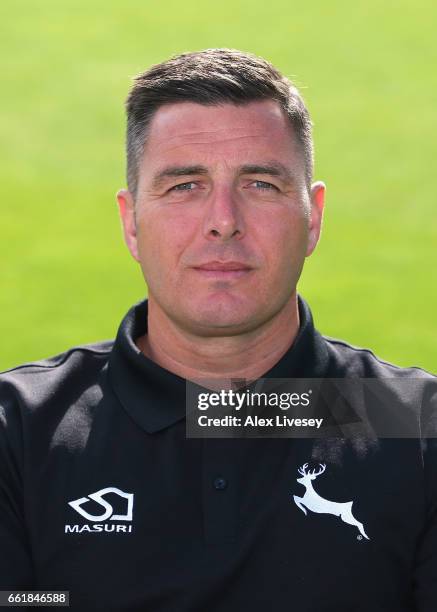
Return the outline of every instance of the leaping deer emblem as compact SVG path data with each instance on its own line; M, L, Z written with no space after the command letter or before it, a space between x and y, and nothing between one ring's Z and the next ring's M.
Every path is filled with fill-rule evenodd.
M342 521L348 524L356 526L363 537L369 539L364 529L363 524L356 520L352 513L352 507L353 501L341 503L327 500L318 495L313 488L312 482L326 470L326 464L319 464L321 469L307 470L308 462L297 470L302 477L297 478L297 482L303 485L306 489L305 494L301 497L293 495L294 502L307 516L307 509L313 512L331 514L340 517Z

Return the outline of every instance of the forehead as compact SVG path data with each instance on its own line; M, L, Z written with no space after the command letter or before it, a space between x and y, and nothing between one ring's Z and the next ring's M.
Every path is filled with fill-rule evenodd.
M157 163L178 161L212 164L225 160L228 165L244 162L259 162L263 157L284 162L296 162L298 146L289 121L277 103L271 100L251 102L243 105L226 104L207 106L189 102L169 104L160 107L153 117L149 129L144 154L146 168Z

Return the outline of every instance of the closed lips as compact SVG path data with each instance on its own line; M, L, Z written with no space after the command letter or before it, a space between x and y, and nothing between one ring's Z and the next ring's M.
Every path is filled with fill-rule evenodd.
M247 270L252 269L248 265L238 262L210 262L197 266L193 266L197 269L208 271L236 271Z

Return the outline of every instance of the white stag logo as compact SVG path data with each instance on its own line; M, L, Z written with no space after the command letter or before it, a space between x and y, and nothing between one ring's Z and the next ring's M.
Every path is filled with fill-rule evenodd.
M307 515L307 509L317 513L324 513L339 516L343 522L356 526L361 534L367 539L369 539L364 529L363 524L356 520L352 513L352 507L353 501L340 503L327 500L318 495L313 488L312 481L322 474L326 468L326 464L320 464L320 470L307 470L308 462L297 470L301 474L301 478L297 478L297 482L303 485L307 489L303 497L292 495L297 506Z

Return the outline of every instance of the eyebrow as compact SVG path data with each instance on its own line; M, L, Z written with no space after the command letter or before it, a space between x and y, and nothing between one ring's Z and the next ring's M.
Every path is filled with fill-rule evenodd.
M155 188L159 187L164 181L167 178L186 176L199 175L204 175L208 173L208 171L206 167L199 165L191 165L187 166L170 166L165 168L157 173L153 178L152 183L152 187Z
M294 172L289 168L280 162L272 161L265 164L251 164L240 166L240 174L266 174L279 177L289 183L293 183L296 182L297 178Z
M286 166L279 162L273 161L260 164L246 164L239 167L238 172L239 175L250 174L262 174L276 176L284 180L289 183L295 183L297 180L295 173ZM163 169L154 176L152 182L152 188L158 188L164 182L166 178L172 178L184 176L203 175L207 175L209 171L205 166L199 165L193 165L181 166L170 166Z

